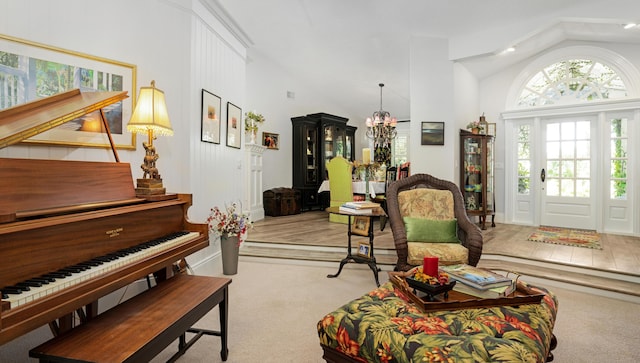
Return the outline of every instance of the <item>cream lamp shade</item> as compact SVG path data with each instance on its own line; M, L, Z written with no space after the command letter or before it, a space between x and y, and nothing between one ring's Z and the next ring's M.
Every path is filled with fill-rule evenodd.
M134 133L149 133L149 143L152 144L153 134L172 136L173 132L169 118L165 101L165 97L163 91L155 87L155 81L152 81L150 87L141 87L135 109L127 126L127 130Z
M127 130L134 133L148 133L148 142L143 142L145 153L143 163L141 166L144 172L142 179L137 179L136 195L148 198L152 196L156 198L165 194L165 189L162 185L162 180L156 164L159 157L153 144L154 134L172 136L173 132L168 115L166 106L164 93L155 87L155 81L152 81L150 87L141 87L135 109L127 126Z

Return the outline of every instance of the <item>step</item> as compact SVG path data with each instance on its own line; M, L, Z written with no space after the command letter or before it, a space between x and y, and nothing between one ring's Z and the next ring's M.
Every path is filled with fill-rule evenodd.
M537 260L494 255L483 255L478 266L497 271L508 272L516 272L528 280L546 282L551 285L571 288L600 295L605 295L629 301L640 302L640 277L633 275L629 275L560 264L554 264Z
M319 248L309 248L309 246L299 246L292 248L290 244L285 247L279 246L272 246L275 244L268 244L271 246L261 246L251 245L247 242L239 251L240 256L245 256L284 259L310 261L315 261L334 262L338 263L347 256L347 248L329 248L325 247ZM395 266L397 259L394 251L392 255L384 252L375 250L376 263L381 266L386 265L391 267ZM352 252L353 255L357 254L357 250L353 249Z
M502 255L483 254L478 266L504 272L516 272L528 280L543 285L552 285L640 303L640 277L632 274L624 274L547 262L543 261ZM257 242L244 242L240 252L240 256L271 259L332 263L338 263L347 256L347 247L299 245L301 244ZM382 270L391 271L395 266L397 259L395 250L383 249L375 249L376 262ZM357 247L352 249L352 255L357 254Z

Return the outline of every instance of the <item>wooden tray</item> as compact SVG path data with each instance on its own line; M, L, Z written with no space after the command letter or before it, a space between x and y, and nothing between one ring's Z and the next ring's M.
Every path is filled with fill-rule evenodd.
M480 298L453 290L448 292L448 296L440 295L432 296L428 295L424 296L418 296L406 281L406 276L411 276L412 272L388 272L390 281L400 290L419 308L424 312L446 310L453 310L499 306L511 306L540 303L544 295L527 287L523 284L518 282L516 287L516 291L508 296L495 298Z

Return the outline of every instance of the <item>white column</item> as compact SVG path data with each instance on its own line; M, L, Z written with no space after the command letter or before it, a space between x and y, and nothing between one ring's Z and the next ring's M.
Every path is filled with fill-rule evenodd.
M267 147L256 144L246 143L245 146L245 194L244 210L249 210L252 220L256 221L264 219L263 192L263 158L262 154Z

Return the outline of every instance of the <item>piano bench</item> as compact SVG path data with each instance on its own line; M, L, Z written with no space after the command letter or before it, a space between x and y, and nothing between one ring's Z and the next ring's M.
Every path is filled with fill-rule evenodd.
M205 276L197 276L181 274L168 279L130 299L97 316L93 319L36 347L29 352L30 357L39 358L41 362L140 362L149 361L161 352L172 342L179 338L179 350L169 361L173 361L185 353L188 348L204 334L221 336L221 357L224 362L228 357L227 337L228 315L228 289L231 279ZM220 319L220 331L205 330L191 327L217 305L219 305ZM186 340L186 332L196 333L188 343Z

